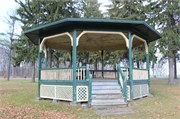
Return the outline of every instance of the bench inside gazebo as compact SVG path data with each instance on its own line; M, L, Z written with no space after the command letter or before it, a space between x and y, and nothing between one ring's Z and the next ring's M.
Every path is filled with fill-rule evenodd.
M35 100L40 100L44 98L53 99L53 101L63 100L70 101L71 104L77 104L82 102L86 102L94 107L123 107L127 106L127 101L134 101L134 99L141 98L150 95L150 78L149 57L148 44L153 41L157 39L162 37L160 34L146 23L142 21L115 20L105 19L91 19L71 18L68 18L54 22L25 31L24 32L25 34L34 44L39 46L39 55L38 62L39 60L38 71L38 96ZM116 72L118 76L117 75L117 79L104 79L104 72L112 72L104 69L103 65L105 54L109 51L115 51L118 50L127 50L129 58L129 67L121 67L118 63ZM81 51L98 52L100 56L102 63L102 70L98 70L94 71L89 69L89 65L77 67L76 56L76 51ZM70 67L58 68L47 68L47 49L62 50L67 51L71 60L70 63ZM147 66L143 69L135 68L133 66L133 59L132 57L133 49L138 47L144 44L146 55L146 62ZM103 78L99 79L93 78L92 75L95 72L101 72ZM42 53L46 54L45 55L45 67L42 67Z

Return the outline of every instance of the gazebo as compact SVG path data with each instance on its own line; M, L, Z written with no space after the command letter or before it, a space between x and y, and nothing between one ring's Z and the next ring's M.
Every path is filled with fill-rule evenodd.
M146 23L143 21L117 20L105 19L93 19L71 18L67 18L62 20L61 20L41 26L25 31L24 32L25 34L34 44L39 46L38 63L38 96L35 100L40 100L45 98L52 99L54 101L63 100L70 101L70 104L77 104L83 102L87 102L94 107L123 107L127 105L127 101L134 101L134 99L141 98L150 95L150 79L149 56L148 45L149 43L162 37L159 33ZM117 72L118 76L115 81L111 81L111 79L103 80L104 75L103 72L106 72L103 67L104 60L104 56L107 51L115 51L118 50L127 50L129 58L129 67L122 67L118 64ZM102 70L99 71L102 72L102 79L98 81L92 77L92 74L90 74L88 65L81 67L77 67L76 58L76 51L94 51L98 52L101 51L100 55L102 62ZM60 68L47 68L47 49L64 50L68 52L71 60L70 63L70 67ZM141 46L141 45L145 45L146 58L146 62L147 66L143 69L135 68L133 66L133 55L132 55L134 48ZM42 67L42 53L46 54L45 55L45 67ZM126 68L126 73L121 69Z

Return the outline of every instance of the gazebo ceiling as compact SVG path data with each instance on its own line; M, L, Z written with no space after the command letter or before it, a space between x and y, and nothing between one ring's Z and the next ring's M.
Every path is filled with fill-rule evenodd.
M117 50L127 50L125 39L121 35L117 34L112 34L104 33L106 34L98 33L87 33L83 35L82 35L79 40L77 47L77 51L91 51L108 50L112 51ZM44 44L45 44L46 47L49 47L53 49L62 50L72 50L71 40L69 36L65 35L61 36L50 38L47 39ZM77 36L81 33L83 32L81 31L77 31ZM128 33L123 33L125 36L126 37L128 38ZM72 32L69 33L72 34Z
M73 29L77 29L77 37L82 31L86 30L101 31L108 31L123 32L126 36L127 38L127 33L129 30L140 35L150 42L162 37L161 34L160 34L146 23L143 21L138 21L120 20L100 19L92 19L72 18L67 18L62 20L61 20L41 26L25 31L24 32L25 34L33 43L37 45L38 43L39 38L47 37L48 36L65 32L69 32L71 33ZM96 34L90 33L88 34L84 34L81 38L78 45L77 50L82 51L86 51L91 48L91 49L96 50L102 50L110 49L115 50L120 48L121 49L127 49L125 43L125 41L123 40L122 36L118 36L114 34ZM47 47L51 47L57 49L68 49L66 50L72 49L70 39L68 36L61 36L58 38L53 38L52 41L48 40L44 43ZM134 46L139 45L139 41L134 40ZM61 38L61 40L57 39ZM100 41L102 42L98 42L98 40ZM63 42L63 47L62 45Z

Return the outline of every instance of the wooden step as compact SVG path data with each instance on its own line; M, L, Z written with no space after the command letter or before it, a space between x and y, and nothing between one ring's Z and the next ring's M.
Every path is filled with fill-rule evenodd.
M109 103L107 104L114 103L112 104L116 103L119 103L124 102L124 99L115 99L107 100L109 99L103 100L92 99L92 104L100 104L98 103L103 104Z
M108 94L121 94L123 93L119 90L92 90L92 95L95 94L107 95Z
M123 93L114 95L113 94L107 95L97 95L99 94L95 95L91 95L93 96L90 98L95 99L103 99L101 100L106 99L112 99L117 98L115 99L120 98L124 98L122 94Z
M100 85L104 86L117 85L115 86L119 85L118 82L92 82L92 86L99 86Z
M94 85L93 87L92 85L92 90L99 90L97 89L102 90L107 89L108 90L112 90L116 89L121 90L120 86L118 85L105 86L101 85Z
M128 103L124 102L123 92L122 94L121 88L117 81L115 82L106 82L100 81L102 82L92 82L92 95L91 100L92 98L91 105L94 108L105 108L122 107L126 107Z

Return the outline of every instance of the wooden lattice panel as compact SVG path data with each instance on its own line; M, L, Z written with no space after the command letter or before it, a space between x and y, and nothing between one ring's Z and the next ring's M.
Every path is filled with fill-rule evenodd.
M148 84L145 84L141 85L134 85L133 88L133 99L140 98L144 96L146 96L150 93L149 92Z
M133 69L133 80L141 80L148 79L148 70L145 70Z
M51 85L41 85L40 88L40 97L45 98L55 98L55 86Z
M87 102L88 100L88 86L77 86L77 102Z
M56 86L56 99L59 99L72 101L73 99L73 86Z
M72 101L73 99L73 86L56 85L55 85L40 85L40 97L43 98L57 99L64 100Z
M149 89L148 84L143 84L145 85L141 85L141 95L144 96L148 95L149 93Z
M134 85L133 88L133 99L137 98L142 97L141 94L141 85Z

